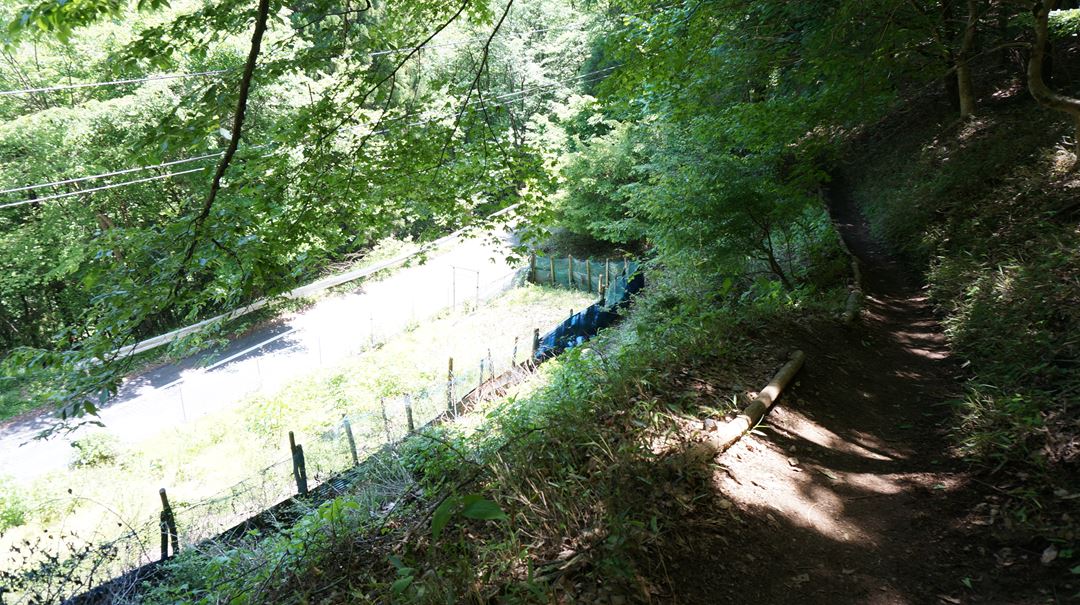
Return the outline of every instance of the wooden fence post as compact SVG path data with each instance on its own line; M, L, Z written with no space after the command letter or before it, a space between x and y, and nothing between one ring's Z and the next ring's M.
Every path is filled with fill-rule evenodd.
M476 393L478 397L473 399L478 399L484 380L485 359L481 358L480 363L480 369L479 376L478 385Z
M575 286L574 269L573 263L573 259L572 255L568 257L568 285L572 290Z
M550 282L552 286L556 286L555 267L554 256L550 257L549 256L550 274L551 272L550 278Z
M592 279L591 260L587 258L585 261L586 263L586 285L587 283L586 291L590 293L592 292Z
M179 553L178 533L176 527L174 514L169 503L165 488L159 488L159 494L162 504L162 511L160 514L160 521L161 539L160 544L161 560L169 558L169 547L171 542L173 556Z
M533 283L537 283L536 266L536 256L535 252L530 254L530 279Z
M356 445L353 433L349 419L347 417L343 420L343 424L354 466L358 466L359 463Z
M384 426L384 432L388 443L392 442L393 440L390 429L390 425L388 417L386 413L385 398L380 397L380 406L382 418Z
M454 400L454 388L453 390L454 381L453 358L450 356L448 363L447 399L447 409L449 414L452 415L456 412Z
M605 258L605 282L608 283L610 282L610 258Z
M408 431L411 435L415 430L415 426L412 407L411 396L407 394L404 401L407 420Z
M296 444L294 434L291 430L288 434L293 464L293 471L294 479L297 485L298 494L302 496L308 493L306 466L303 452L302 445Z

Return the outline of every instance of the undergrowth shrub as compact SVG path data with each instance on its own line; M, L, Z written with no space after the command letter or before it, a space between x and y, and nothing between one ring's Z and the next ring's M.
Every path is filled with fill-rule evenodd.
M13 527L20 526L25 522L30 511L30 506L18 487L9 478L0 478L0 534Z
M118 462L122 454L122 450L119 439L115 435L105 432L95 432L71 442L74 451L74 455L70 465L76 468L107 466Z

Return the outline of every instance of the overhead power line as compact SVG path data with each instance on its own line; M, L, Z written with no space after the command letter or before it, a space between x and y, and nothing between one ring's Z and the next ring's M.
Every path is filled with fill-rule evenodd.
M116 183L70 192L62 193L0 205L0 209L4 209L23 205L32 204L105 190L125 186L148 182L203 171L207 167L201 167L188 170L175 172Z
M564 80L520 90L474 100L466 104L467 110L475 110L478 105L485 107L498 107L508 105L513 102L534 96L550 88L577 83L590 83L597 80L600 76L621 66L617 65L577 76ZM452 116L451 114L408 123L407 126L415 126L433 123ZM406 115L389 118L382 120L383 123L403 120L410 117ZM386 134L390 129L382 129L371 134ZM505 101L500 103L495 103L491 101Z
M105 173L38 184L28 185L0 190L0 195L42 188L76 183L154 169L164 168L203 160L215 157L221 156L224 152L217 152L200 156L172 161L154 165L131 168Z
M0 91L0 96L7 96L62 91L67 90L100 87L127 85L155 81L199 77L205 77L224 74L230 70L214 70L209 71L175 74L167 74L130 79L51 86L47 87Z
M462 46L478 41L486 40L488 36L484 35L470 38L462 41L436 44L431 44L420 47L406 47L376 51L369 53L369 56L374 57L435 48L444 48ZM551 31L580 31L583 27L584 23L580 23L572 26L543 28L521 32L512 32L519 35L523 35L535 33L541 33Z
M562 85L577 83L589 83L598 79L604 74L620 66L613 66L607 68L590 72L565 80L521 90L485 98L483 107L479 106L479 100L471 102L465 106L468 111L475 111L479 109L499 107L540 94L547 89ZM0 190L0 195L81 182L153 169L164 168L221 156L223 152L215 153L167 162L161 164L124 169L106 173ZM60 193L0 205L0 210L80 195L184 175L202 171L207 167L193 169L169 173L69 192ZM448 115L407 123L408 127L420 126L446 119ZM389 133L391 129L382 129L371 134L380 135ZM404 115L386 121L405 119ZM254 148L266 147L260 145Z

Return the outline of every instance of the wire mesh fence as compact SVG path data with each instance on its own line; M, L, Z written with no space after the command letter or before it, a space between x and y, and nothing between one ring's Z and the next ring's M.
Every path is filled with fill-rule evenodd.
M212 541L295 496L334 482L343 485L344 474L375 453L397 443L426 426L459 416L477 402L502 396L508 387L530 376L532 339L521 336L486 351L480 359L466 361L449 359L439 376L390 396L382 396L374 406L358 402L325 408L321 429L295 436L290 433L289 455L270 462L242 480L209 495L189 500L181 490L161 491L163 509L156 520L149 514L136 526L118 517L104 522L97 531L85 537L58 533L53 540L26 546L12 571L0 571L0 585L8 594L3 603L56 602L83 592L98 584L189 549L215 548ZM109 590L129 590L118 584ZM485 287L501 288L500 282Z

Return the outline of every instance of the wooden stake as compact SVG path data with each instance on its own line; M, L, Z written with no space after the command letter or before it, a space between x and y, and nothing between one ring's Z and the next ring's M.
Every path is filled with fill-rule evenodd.
M480 367L478 387L476 392L478 398L484 381L484 376L485 360L482 358L480 361Z
M530 256L530 279L533 283L537 283L536 266L536 254L532 253Z
M171 542L173 556L179 553L178 533L176 527L174 514L169 503L165 488L160 488L159 493L162 505L162 510L160 517L161 543L160 542L161 559L167 559L169 556L169 546Z
M390 425L388 417L386 411L385 398L380 398L380 406L382 418L384 425L384 432L388 443L392 442L392 437L390 429Z
M850 324L858 317L859 305L862 298L862 292L858 289L852 289L847 299L843 319L845 323Z
M415 431L415 427L411 399L411 395L405 395L405 400L404 400L407 419L408 432L411 434Z
M308 491L306 469L306 465L303 452L302 445L296 444L294 434L291 430L288 434L293 464L293 472L299 495L306 495Z
M552 286L556 286L555 267L554 257L549 257L550 273L550 282Z
M585 260L586 266L586 291L592 293L592 279L591 262L590 258Z
M345 417L343 424L349 447L354 466L358 466L359 463L356 445L353 433L349 419Z
M571 289L575 287L574 270L573 261L573 257L569 255L568 260L568 285Z
M448 363L447 399L447 410L452 415L456 412L456 408L454 400L453 391L454 380L453 359L454 358L450 357Z

